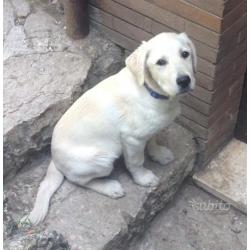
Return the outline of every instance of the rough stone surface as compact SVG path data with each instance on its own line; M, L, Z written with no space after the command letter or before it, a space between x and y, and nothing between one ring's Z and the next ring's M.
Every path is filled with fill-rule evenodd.
M59 249L64 250L69 249L69 245L67 241L63 237L63 236L55 231L41 230L31 230L27 225L19 226L17 221L14 220L11 214L13 210L9 204L8 198L4 192L3 203L3 227L4 249L9 250L24 250L48 249L46 250ZM11 203L13 206L13 201Z
M156 188L144 188L134 184L130 176L123 166L122 160L117 161L114 173L112 174L114 179L119 179L125 190L126 196L120 199L116 200L111 199L86 189L76 186L65 181L58 191L52 199L49 213L44 223L39 226L29 229L39 231L45 229L51 231L55 230L63 236L69 243L71 249L78 250L82 249L86 250L107 249L127 249L127 244L135 237L141 234L145 229L145 227L153 218L173 197L183 180L193 168L194 162L196 155L196 148L191 134L184 128L176 124L167 129L159 135L159 142L164 145L168 144L170 148L174 153L176 160L165 166L161 166L148 160L146 162L146 167L150 168L161 179L161 184ZM16 177L6 184L4 188L9 201L11 214L15 221L18 221L32 209L38 186L44 175L50 159L47 157L35 167L24 168Z
M122 50L102 37L93 29L86 39L74 41L66 36L62 17L59 12L41 1L5 0L4 5L5 10L4 27L4 148L4 176L12 176L31 159L31 155L44 149L49 143L54 125L69 106L86 90L108 76L117 72L122 66L124 62L124 54ZM22 24L15 22L15 17L18 13L24 17Z
M3 233L3 238L6 239L9 237L10 237L16 233L17 231L18 226L16 221L13 219L11 214L9 210L8 201L8 197L7 197L4 192L3 199L3 229L4 235Z
M233 208L200 189L189 182L186 182L180 189L176 195L174 201L172 202L165 208L162 211L149 226L145 233L139 241L130 245L129 250L204 250L243 250L247 249L247 219L245 215Z
M23 17L27 17L31 10L30 7L29 3L25 0L11 0L13 6L17 17L21 18Z
M200 186L209 192L223 200L230 203L237 208L246 213L247 209L247 144L233 138L228 144L211 162L205 169L197 173L193 177L195 182Z
M59 234L55 231L44 231L40 232L32 231L25 231L27 232L23 232L16 235L4 242L4 249L7 250L35 250L39 249L44 250L69 250L70 248L68 243L61 234Z
M12 8L11 2L6 0L7 1L3 1L3 10L4 8L3 15L3 38L5 41L5 38L11 29L14 25L14 19L15 21L13 6Z

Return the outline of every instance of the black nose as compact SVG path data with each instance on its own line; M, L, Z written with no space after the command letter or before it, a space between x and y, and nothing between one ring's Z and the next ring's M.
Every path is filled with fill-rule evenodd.
M177 84L182 88L180 89L184 89L188 88L189 85L191 81L190 77L188 75L184 75L177 78Z

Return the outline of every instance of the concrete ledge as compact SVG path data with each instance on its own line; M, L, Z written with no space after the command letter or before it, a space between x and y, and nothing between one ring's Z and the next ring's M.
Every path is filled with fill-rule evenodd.
M224 148L208 165L205 169L194 174L193 179L196 184L208 192L219 198L238 209L244 213L247 213L247 144L236 139L232 139Z
M124 166L122 160L117 161L113 177L121 182L126 192L126 197L117 200L113 200L89 190L73 185L66 181L54 196L52 200L48 216L43 224L37 227L27 229L23 228L18 229L14 240L30 231L35 233L44 230L51 231L55 230L65 238L69 243L71 249L83 249L87 250L104 249L125 249L130 241L142 233L145 229L145 227L154 217L173 197L183 180L193 168L196 152L195 144L191 133L177 124L174 124L159 135L159 142L164 145L168 144L170 148L175 154L176 160L166 166L161 166L147 159L146 163L146 167L150 168L161 180L161 184L156 189L144 188L134 184ZM47 157L35 167L22 169L15 179L5 185L5 189L9 204L9 210L14 220L17 221L31 210L37 191L38 186L44 175L49 161L49 157Z

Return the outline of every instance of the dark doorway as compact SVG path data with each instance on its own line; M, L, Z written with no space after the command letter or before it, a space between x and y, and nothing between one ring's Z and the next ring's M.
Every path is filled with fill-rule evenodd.
M240 106L238 116L238 118L235 130L235 137L240 140L246 143L247 143L247 73L246 71L245 75L243 88L242 93Z

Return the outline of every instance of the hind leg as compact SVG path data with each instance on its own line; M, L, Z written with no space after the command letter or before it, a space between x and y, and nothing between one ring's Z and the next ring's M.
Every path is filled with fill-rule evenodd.
M105 165L105 168L98 166L98 173L96 172L91 174L72 176L68 177L69 180L77 184L90 189L111 198L118 198L122 197L126 194L125 193L120 183L116 180L114 180L106 178L100 178L103 177L108 176L111 172L113 168L112 166L109 170Z
M112 198L120 198L124 196L125 194L124 190L120 183L116 180L106 179L95 179L84 185L84 186L99 193L109 197Z
M101 178L104 177L109 176L113 169L113 162L116 157L106 154L99 154L94 156L92 160L87 161L83 159L79 161L79 157L72 157L70 171L66 171L65 175L68 180L81 186L85 187L112 198L118 198L123 197L125 193L121 185L118 181L105 178Z

